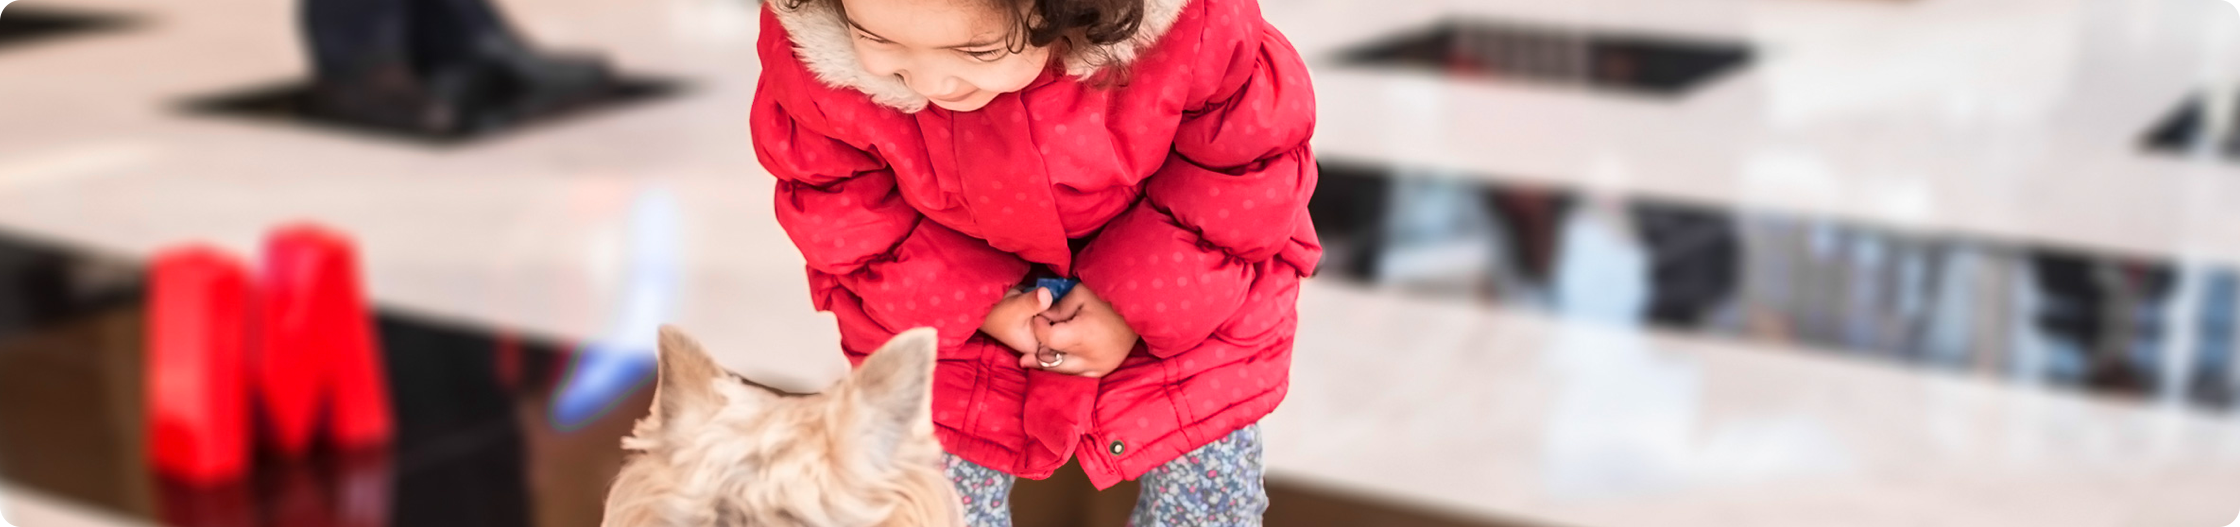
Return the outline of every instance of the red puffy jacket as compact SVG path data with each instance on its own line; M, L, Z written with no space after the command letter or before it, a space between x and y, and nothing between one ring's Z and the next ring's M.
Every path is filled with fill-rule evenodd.
M1099 489L1134 477L1263 418L1286 394L1299 280L1314 270L1322 252L1305 208L1318 176L1308 144L1315 117L1308 70L1287 40L1262 19L1254 0L1147 0L1147 14L1137 38L1059 59L1031 85L969 113L935 108L891 78L873 77L857 63L840 18L811 5L791 10L767 1L758 47L763 69L751 116L758 160L777 177L776 216L806 258L814 306L837 316L845 352L854 363L901 330L930 325L942 335L933 404L935 431L948 452L987 467L1029 478L1044 478L1074 456ZM976 330L991 307L1036 265L1077 279L1111 303L1143 340L1119 369L1100 379L1021 369L1013 351ZM1125 69L1112 71L1084 58L1126 62ZM1122 70L1122 83L1082 80Z

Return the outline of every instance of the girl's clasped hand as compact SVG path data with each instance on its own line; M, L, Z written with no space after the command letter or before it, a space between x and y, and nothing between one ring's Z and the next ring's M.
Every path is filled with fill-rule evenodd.
M1020 354L1020 367L1088 377L1100 377L1117 369L1133 349L1139 337L1112 306L1085 285L1075 287L1061 299L1054 299L1049 289L1043 288L1013 292L998 303L984 320L982 331Z

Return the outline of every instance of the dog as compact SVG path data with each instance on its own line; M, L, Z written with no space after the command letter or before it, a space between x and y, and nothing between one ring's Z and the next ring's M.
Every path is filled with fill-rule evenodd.
M657 383L651 412L622 443L630 455L609 490L603 522L605 527L778 527L946 527L963 525L960 501L942 466L942 450L932 435L929 399L938 338L931 328L912 329L893 338L844 379L818 394L789 393L748 380L719 367L694 340L672 326L660 331Z

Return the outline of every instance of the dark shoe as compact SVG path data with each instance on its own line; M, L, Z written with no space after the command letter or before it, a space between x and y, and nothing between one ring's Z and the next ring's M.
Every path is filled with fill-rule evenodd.
M457 132L460 123L458 107L454 100L437 97L412 75L410 68L401 62L373 67L360 74L348 78L315 80L308 98L306 111L313 115L350 124L415 133L446 134Z
M461 130L469 133L506 127L595 99L613 88L613 78L604 62L595 58L542 54L534 52L510 39L494 36L479 46L474 56L430 71L426 77L429 92L439 99L458 102Z
M583 99L609 88L613 82L610 70L603 60L595 57L536 52L511 39L494 38L485 40L481 50L481 61L512 80L519 87L522 105L531 107L563 101Z

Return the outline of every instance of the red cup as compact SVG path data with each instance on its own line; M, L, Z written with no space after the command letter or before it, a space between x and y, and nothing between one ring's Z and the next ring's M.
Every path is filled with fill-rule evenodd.
M149 455L159 474L200 485L244 478L249 462L248 387L244 372L252 309L247 271L241 262L210 247L190 246L159 253L150 268L145 373Z
M292 225L276 230L268 237L265 249L261 343L255 370L274 445L283 456L299 457L309 450L324 409L328 438L340 449L359 449L387 445L393 434L393 423L382 362L352 243L339 233L312 225Z

